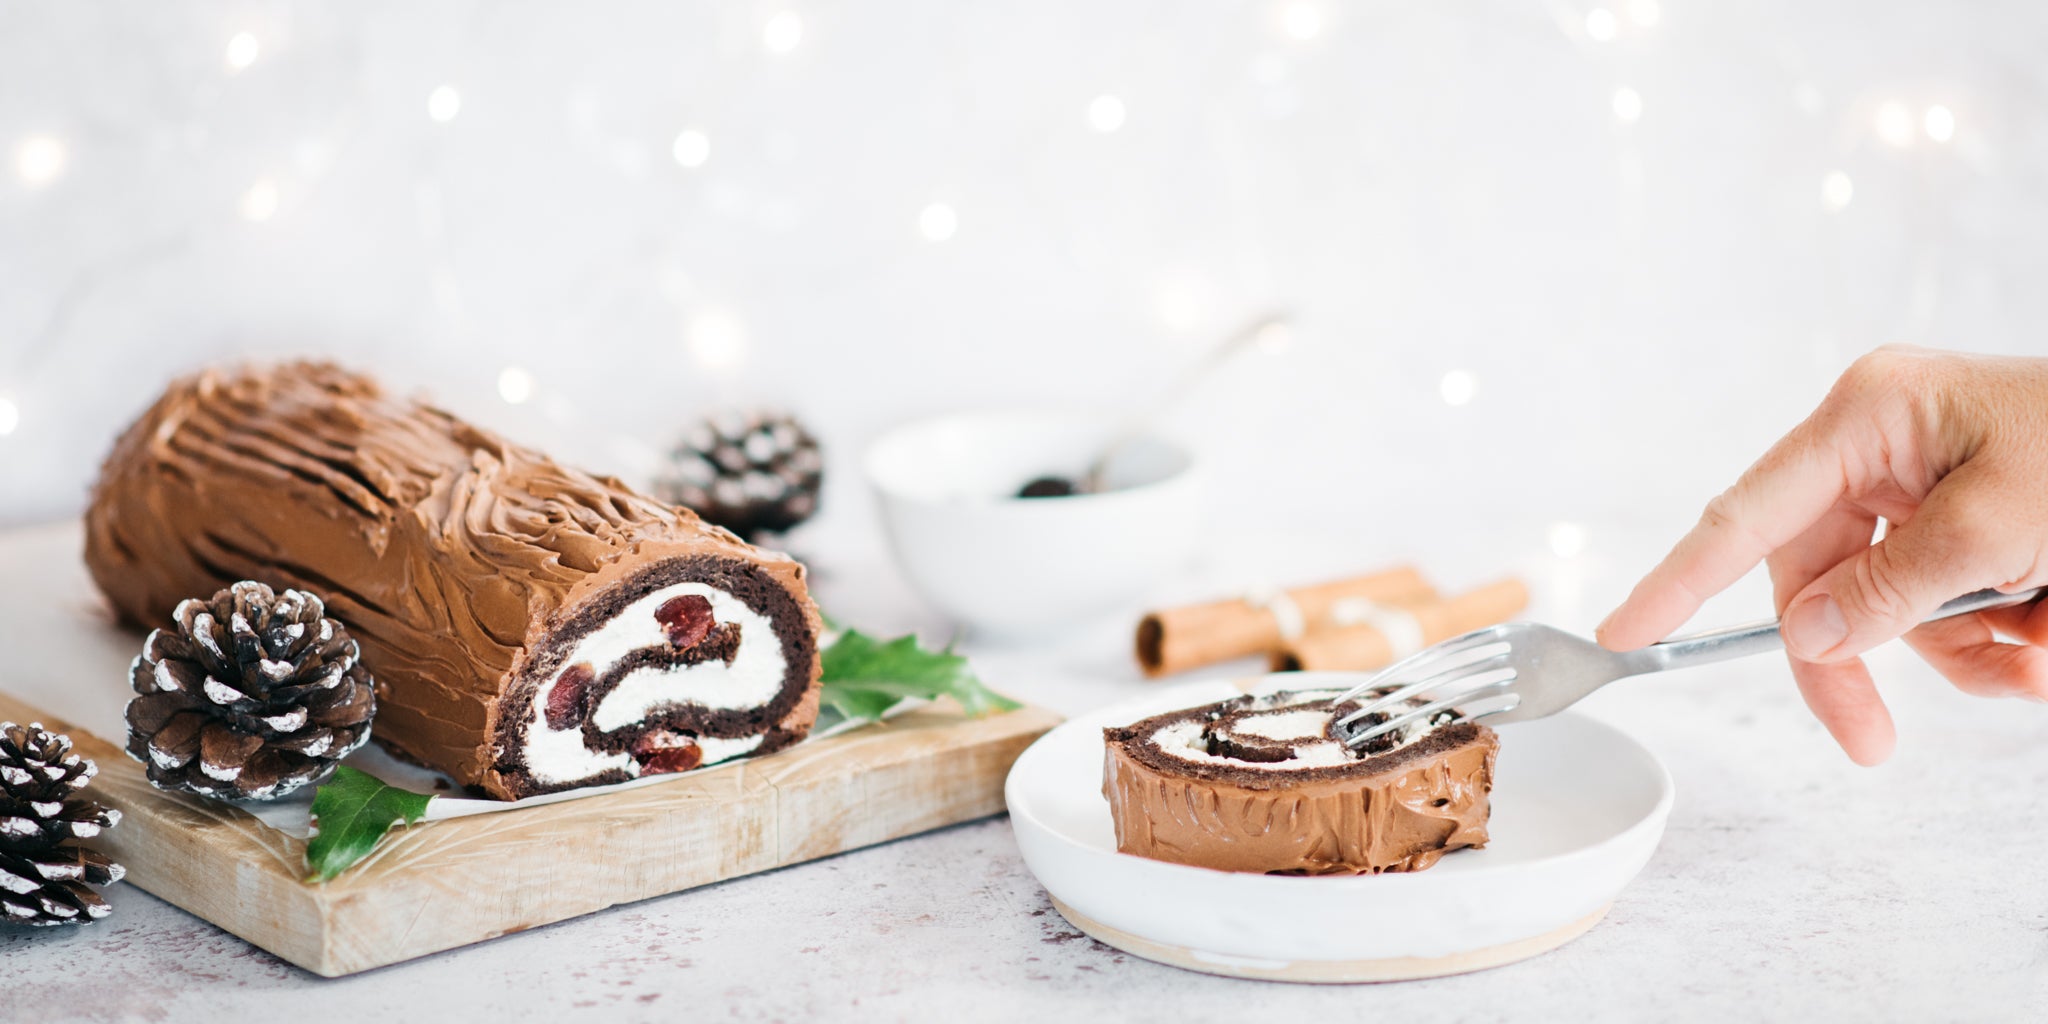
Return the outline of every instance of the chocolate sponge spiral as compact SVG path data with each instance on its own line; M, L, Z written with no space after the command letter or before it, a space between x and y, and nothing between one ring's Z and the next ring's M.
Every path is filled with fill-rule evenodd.
M777 749L803 737L817 714L817 620L800 565L606 478L570 469L430 406L389 395L372 380L328 364L296 363L269 369L211 370L176 382L117 442L102 470L87 517L86 561L119 615L142 626L164 625L179 602L246 579L317 595L360 644L362 661L378 681L376 742L502 799L619 780Z
M1446 711L1361 748L1350 747L1335 724L1359 704L1335 702L1336 690L1281 690L1163 714L1105 731L1104 794L1109 803L1120 851L1162 860L1232 871L1313 874L1406 872L1427 869L1453 850L1485 846L1497 737L1491 729Z

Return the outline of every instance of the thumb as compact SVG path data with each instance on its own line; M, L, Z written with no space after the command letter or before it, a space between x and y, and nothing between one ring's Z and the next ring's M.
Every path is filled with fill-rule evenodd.
M1802 661L1822 663L1842 662L1908 632L1950 599L2004 581L1997 568L1992 531L1974 528L1983 521L1969 511L1965 489L1952 476L1933 490L1908 522L1894 526L1882 540L1842 561L1799 592L1787 605L1781 626L1788 652Z

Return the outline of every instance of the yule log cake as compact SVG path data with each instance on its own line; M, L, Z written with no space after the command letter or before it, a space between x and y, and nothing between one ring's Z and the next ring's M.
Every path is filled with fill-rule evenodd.
M1231 871L1318 874L1418 871L1433 866L1446 852L1486 844L1490 789L1498 741L1494 731L1447 711L1354 749L1339 740L1333 723L1359 706L1356 702L1332 703L1338 692L1305 690L1241 697L1148 718L1125 727L1106 729L1104 793L1110 803L1119 851L1161 860ZM1367 724L1387 720L1378 712Z
M379 689L373 737L395 752L505 799L680 770L785 747L806 735L818 710L818 616L805 588L803 567L608 479L570 469L432 407L389 395L368 378L320 363L203 373L178 381L119 439L102 470L87 517L86 562L119 615L145 627L166 624L178 602L247 579L316 593L355 636Z

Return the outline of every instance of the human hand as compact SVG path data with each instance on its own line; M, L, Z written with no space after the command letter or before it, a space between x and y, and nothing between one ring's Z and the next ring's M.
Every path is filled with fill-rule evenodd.
M1897 636L1961 690L1980 696L2048 697L2048 601L1919 623L1950 598L1991 586L2007 592L2048 585L2048 360L1973 356L1888 346L1857 360L1818 407L1707 507L1699 522L1595 632L1603 646L1629 650L1663 639L1690 618L1703 603L1763 560L1768 565L1792 670L1806 703L1855 762L1869 766L1888 758L1896 738L1891 718L1858 655ZM1882 539L1872 542L1879 516L1888 524Z

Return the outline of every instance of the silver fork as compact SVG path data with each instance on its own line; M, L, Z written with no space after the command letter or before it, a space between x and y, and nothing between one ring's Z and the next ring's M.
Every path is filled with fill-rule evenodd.
M1554 715L1616 679L1695 666L1783 648L1779 620L1773 619L1682 636L1628 652L1609 651L1596 643L1546 625L1524 622L1499 624L1446 640L1376 673L1332 702L1337 705L1387 685L1397 687L1337 721L1339 735L1360 720L1418 697L1433 696L1419 707L1348 735L1344 741L1352 747L1452 709L1468 719L1491 718L1502 724ZM1927 621L2029 602L2042 595L2048 587L2010 594L1987 589L1946 602Z

